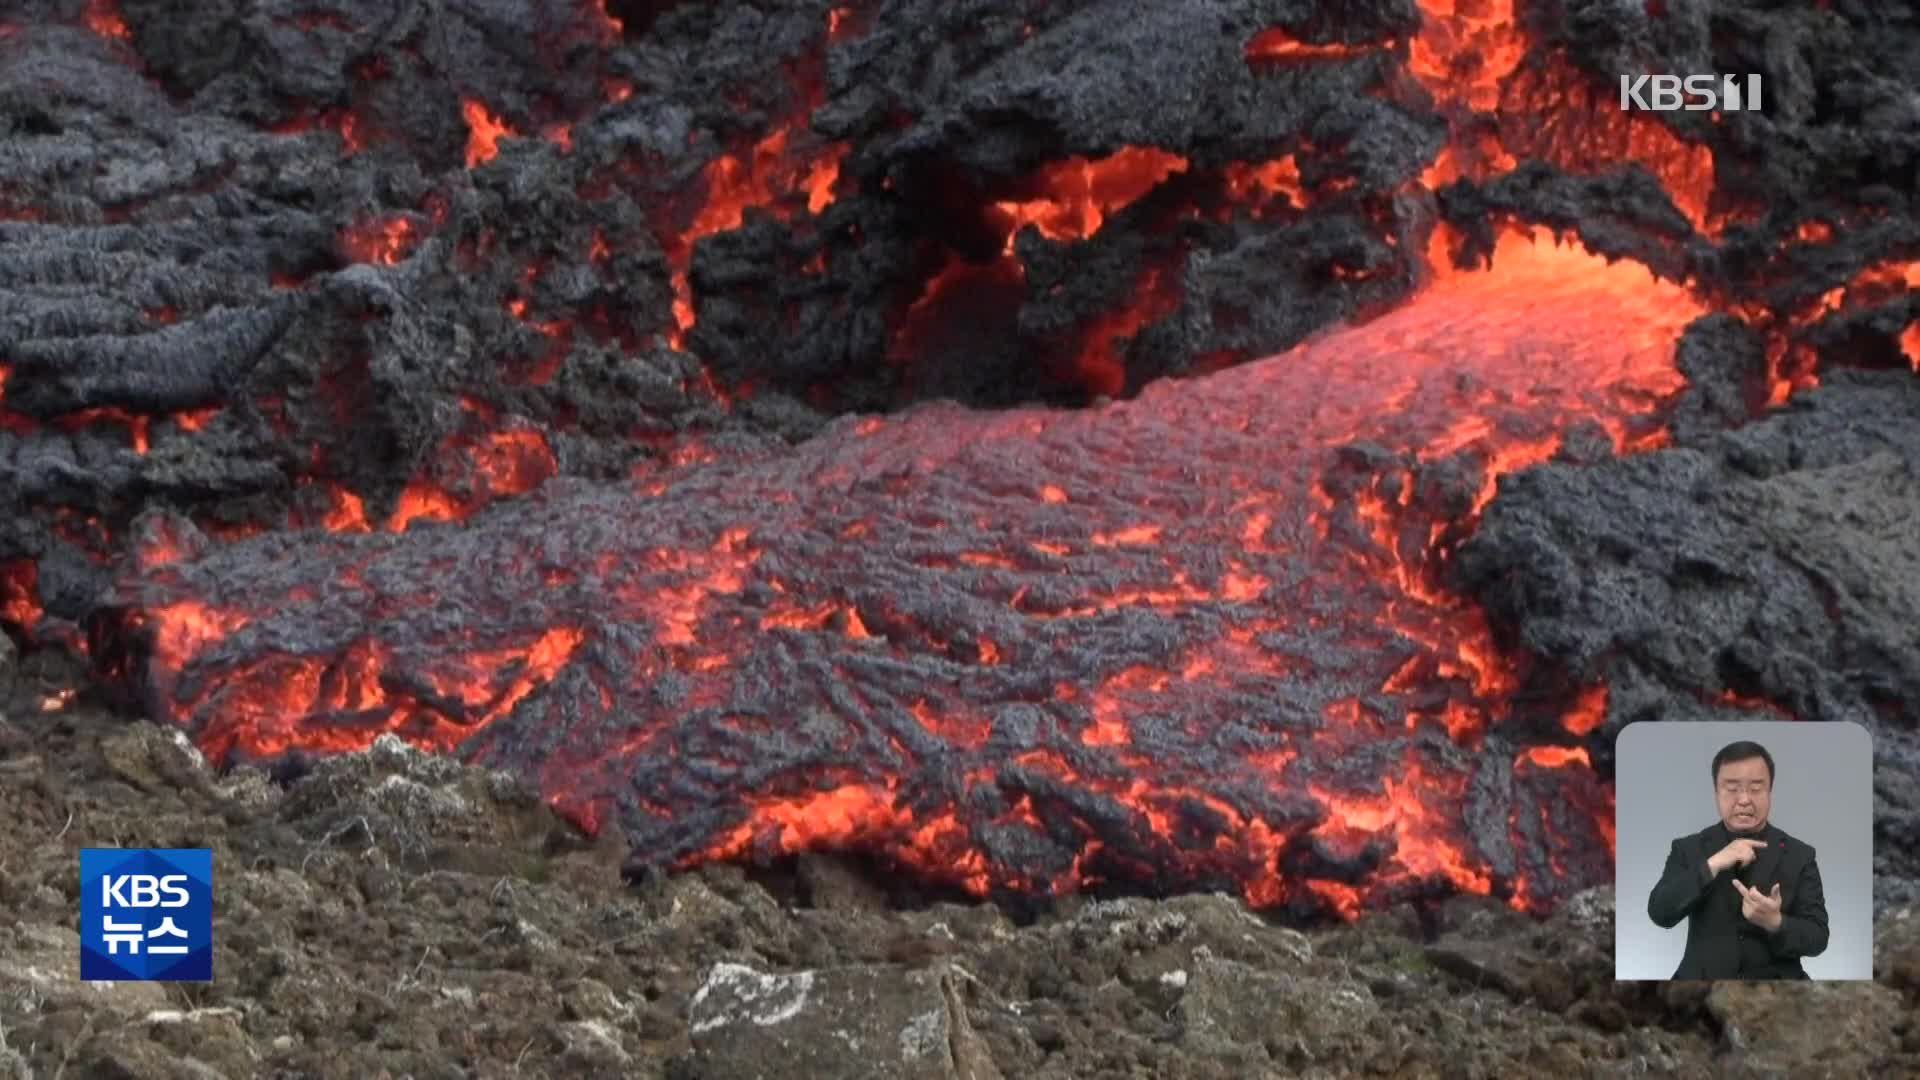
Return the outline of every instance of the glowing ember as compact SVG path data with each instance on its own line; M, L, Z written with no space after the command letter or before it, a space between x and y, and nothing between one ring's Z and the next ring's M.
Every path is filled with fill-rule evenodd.
M191 432L202 431L221 411L219 407L210 407L174 414L173 421L184 430Z
M1249 41L1245 53L1249 63L1272 62L1307 62L1346 59L1378 50L1379 46L1359 46L1336 43L1324 44L1313 44L1300 41L1284 28L1275 27L1257 34Z
M615 40L619 39L624 31L624 21L608 10L607 0L594 0L591 6L593 12L597 17L602 28L607 32L607 36Z
M1007 219L1006 251L1012 253L1015 233L1030 223L1052 240L1084 239L1099 230L1106 214L1134 202L1176 172L1186 170L1185 158L1152 148L1128 147L1097 161L1074 157L1050 166L1030 183L1042 193L1030 199L997 202L995 206Z
M1622 112L1614 90L1577 70L1564 56L1553 55L1543 64L1521 67L1528 40L1515 19L1512 0L1460 3L1453 0L1420 0L1425 19L1412 47L1409 70L1445 110L1470 110L1497 115L1496 134L1465 124L1459 130L1476 132L1453 140L1422 179L1431 189L1461 177L1480 179L1514 168L1520 158L1538 158L1573 173L1594 173L1636 161L1658 177L1674 202L1698 231L1716 236L1721 223L1709 217L1709 200L1715 185L1714 161L1708 148L1684 142L1651 114Z
M1292 209L1303 209L1306 205L1306 197L1297 165L1293 156L1259 164L1232 163L1223 172L1229 195L1236 205L1255 204L1255 216L1259 216L1261 209L1258 205L1276 196L1283 198Z
M417 520L448 521L462 519L490 501L530 491L557 473L557 464L544 438L534 430L497 431L480 438L455 437L442 450L441 457L447 472L459 472L460 478L451 484L432 476L417 479L404 490L386 528L398 533ZM357 514L360 506L356 498L351 513Z
M1568 732L1577 736L1583 736L1597 729L1604 723L1609 695L1606 686L1591 687L1581 693L1562 721L1564 727Z
M37 566L31 559L19 559L0 564L0 622L30 630L41 620L42 612L37 593Z
M83 16L86 25L97 34L123 41L130 39L130 32L121 14L117 0L88 0Z
M1146 326L1173 313L1178 307L1180 297L1172 277L1149 269L1136 289L1134 302L1120 309L1108 312L1096 319L1084 335L1085 345L1077 354L1072 380L1095 394L1114 396L1124 391L1127 382L1125 361L1118 347Z
M1639 269L1517 234L1500 243L1490 272L1446 276L1408 306L1284 355L1083 412L922 410L903 418L848 423L776 460L687 466L619 493L569 489L421 535L319 533L301 552L245 541L151 571L130 586L169 711L214 752L357 745L388 729L538 778L554 804L587 825L616 821L645 856L667 866L832 845L878 851L967 888L1066 891L1099 879L1177 888L1232 881L1257 903L1306 903L1350 911L1407 887L1497 891L1524 905L1603 878L1603 787L1577 752L1535 746L1506 783L1551 782L1566 821L1493 810L1531 840L1481 844L1462 822L1461 803L1487 795L1477 745L1509 713L1512 684L1477 611L1438 586L1446 514L1416 497L1424 462L1458 449L1500 470L1540 457L1568 423L1595 416L1626 437L1677 387L1672 342L1700 305ZM1587 696L1563 726L1572 731L1598 706ZM1340 450L1361 441L1385 458Z
M841 40L849 33L854 12L851 7L839 7L829 10L829 26L828 31L830 40L837 41Z
M1760 698L1726 689L1714 698L1715 703L1730 708L1772 714L1779 718L1791 720L1796 718L1792 711L1782 705Z
M744 155L725 154L713 160L704 171L705 198L688 227L668 245L673 264L674 314L677 330L672 342L676 348L684 346L684 334L695 322L694 304L687 269L693 246L701 238L739 227L747 207L763 207L785 220L794 212L793 197L804 192L807 212L817 214L831 204L840 161L849 148L844 142L828 145L812 155L792 153L788 147L789 129L782 128L765 137Z
M704 174L707 198L682 241L689 247L696 239L738 227L748 206L770 206L790 192L805 191L808 210L816 214L832 202L832 188L838 176L839 159L847 152L844 143L830 146L824 156L802 163L788 153L788 130L783 128L761 140L745 156L723 155L709 164Z
M1444 107L1464 107L1483 112L1492 111L1500 105L1501 85L1526 53L1526 39L1514 20L1513 0L1419 0L1424 17L1420 33L1413 39L1409 68Z
M273 134L295 136L317 128L335 131L342 141L343 156L360 152L367 147L366 131L358 115L351 110L329 109L316 113L309 109L303 108L288 119L270 128Z
M480 101L469 98L462 101L462 111L468 125L470 134L465 157L467 167L472 168L497 156L499 139L517 134L494 114Z
M393 265L398 263L413 246L416 241L414 222L401 214L369 219L343 231L340 246L352 261Z

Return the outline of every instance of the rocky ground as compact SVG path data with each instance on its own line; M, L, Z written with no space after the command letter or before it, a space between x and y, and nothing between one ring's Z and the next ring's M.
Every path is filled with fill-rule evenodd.
M1920 1075L1920 920L1911 906L1887 910L1877 930L1876 983L1790 986L1616 984L1611 977L1611 890L1584 892L1543 923L1473 898L1426 913L1380 911L1353 925L1300 931L1263 920L1231 897L1195 895L1169 900L1071 900L1026 923L992 907L942 904L897 911L861 873L826 859L752 879L738 869L712 868L632 887L617 872L625 852L582 841L512 781L385 741L288 779L245 769L215 776L173 731L123 720L80 694L53 660L38 656L0 666L0 959L0 1078L425 1077L560 1076L894 1078L1665 1075L1838 1077ZM216 977L208 984L78 982L78 850L85 846L211 846L216 870Z

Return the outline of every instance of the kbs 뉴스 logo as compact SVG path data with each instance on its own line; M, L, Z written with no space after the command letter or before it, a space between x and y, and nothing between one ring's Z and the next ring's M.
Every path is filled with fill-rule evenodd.
M210 849L148 849L88 848L81 851L81 979L91 981L210 981L212 976L212 862Z

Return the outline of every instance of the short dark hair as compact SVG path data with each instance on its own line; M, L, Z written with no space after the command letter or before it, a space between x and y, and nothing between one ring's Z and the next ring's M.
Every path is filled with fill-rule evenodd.
M1771 788L1775 774L1775 767L1773 758L1765 748L1756 742L1743 740L1731 743L1722 748L1713 758L1712 767L1712 778L1717 785L1719 771L1724 764L1758 758L1765 762L1768 774L1769 786Z

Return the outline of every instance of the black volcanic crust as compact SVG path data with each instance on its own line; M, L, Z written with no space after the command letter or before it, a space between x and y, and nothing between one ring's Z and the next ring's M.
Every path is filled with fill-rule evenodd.
M1573 681L1610 687L1605 722L1588 737L1595 764L1611 769L1611 746L1621 727L1634 721L1767 718L1722 696L1775 703L1803 721L1858 721L1875 734L1875 811L1879 902L1920 895L1920 790L1912 783L1920 764L1920 523L1920 382L1907 372L1838 372L1764 420L1727 431L1702 423L1679 426L1680 446L1629 457L1547 465L1504 479L1477 532L1458 551L1458 575L1511 641ZM1685 411L1697 418L1731 395L1706 369L1708 353L1735 371L1743 343L1722 318L1697 324L1684 351L1698 363Z
M1764 70L1771 83L1768 112L1664 121L1713 149L1722 203L1741 212L1717 248L1696 237L1623 145L1598 145L1579 162L1594 178L1526 162L1511 176L1446 188L1436 205L1417 182L1447 136L1445 119L1403 69L1422 16L1412 0L1349 4L1240 0L854 4L836 35L829 1L615 6L626 32L575 0L393 6L368 0L252 5L33 0L10 14L0 44L0 126L13 150L0 163L0 361L9 365L0 446L0 560L39 559L48 614L84 620L126 521L159 503L240 528L323 518L335 486L355 493L377 523L482 409L541 430L560 474L601 478L654 458L678 434L799 440L841 411L893 409L935 397L988 406L1085 402L1090 390L1068 373L1101 317L1153 293L1160 302L1112 350L1129 394L1153 379L1265 355L1408 295L1435 216L1458 226L1481 255L1496 217L1548 222L1728 300L1794 313L1874 262L1920 256L1912 203L1920 153L1912 67L1920 32L1904 9L1669 3L1657 14L1586 2L1525 6L1536 43L1494 124L1500 138L1544 157L1579 143L1564 102L1526 99L1561 56L1605 109L1616 70ZM1020 232L1017 275L1002 272L1006 228L993 203L1033 197L1035 173L1072 155L1095 160L1136 145L1178 156L1186 167L1082 242ZM834 161L835 199L815 214L801 191L683 249L714 164L785 129L792 177ZM1827 361L1889 360L1908 299L1801 335ZM910 363L893 360L902 322L954 260L1001 271L934 306L964 333L920 337ZM1301 191L1250 206L1226 195L1231 169L1291 157ZM469 103L529 137L565 125L568 141L504 138L495 159L468 169ZM1247 42L1271 27L1346 55L1250 65ZM352 251L351 235L397 220L409 231L388 265ZM676 350L673 277L684 270L699 319ZM149 416L149 452L134 453L121 414ZM1838 226L1829 242L1788 242L1813 218ZM754 387L750 405L730 410L713 383Z

